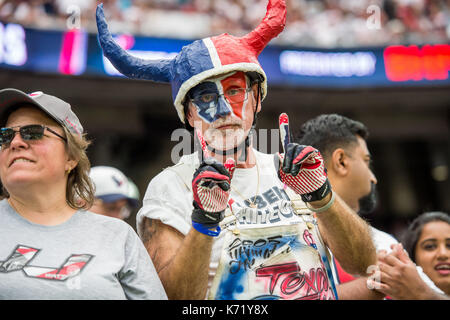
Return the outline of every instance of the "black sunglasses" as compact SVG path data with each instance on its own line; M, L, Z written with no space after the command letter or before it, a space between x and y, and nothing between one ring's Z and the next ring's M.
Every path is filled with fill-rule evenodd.
M67 139L56 132L50 128L42 125L36 124L31 124L33 125L28 125L20 127L6 127L0 129L0 145L7 145L11 143L15 136L15 132L19 132L23 140L38 140L43 138L45 129L67 142ZM18 130L14 130L14 128L19 128Z

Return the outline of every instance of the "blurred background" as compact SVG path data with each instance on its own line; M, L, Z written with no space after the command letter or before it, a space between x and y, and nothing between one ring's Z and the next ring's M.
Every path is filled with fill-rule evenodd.
M379 201L376 211L365 217L371 224L398 237L411 220L422 212L434 210L450 212L449 154L450 150L450 0L287 0L287 22L285 31L260 54L260 62L268 77L269 91L258 119L258 128L277 129L279 113L288 112L294 129L305 121L322 113L338 113L363 122L370 130L368 145L374 159L373 168L378 180ZM130 80L123 77L104 59L96 38L95 7L101 1L83 0L0 0L0 88L12 87L28 92L43 91L68 101L78 115L92 143L88 153L93 165L116 166L137 184L142 199L149 181L164 168L173 164L171 154L179 140L171 133L182 126L173 107L170 86L151 82ZM117 42L134 55L151 58L171 58L193 40L226 32L238 36L245 34L257 25L265 15L267 0L103 0L110 29ZM135 213L127 221L135 228Z

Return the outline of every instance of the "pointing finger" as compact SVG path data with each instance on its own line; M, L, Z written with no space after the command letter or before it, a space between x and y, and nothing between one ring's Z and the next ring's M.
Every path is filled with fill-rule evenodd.
M287 145L290 143L289 121L288 115L286 113L282 113L279 117L279 126L281 143L283 148L283 151L286 152Z

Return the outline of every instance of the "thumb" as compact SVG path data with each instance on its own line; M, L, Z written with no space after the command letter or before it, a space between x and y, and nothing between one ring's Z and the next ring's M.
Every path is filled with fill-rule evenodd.
M273 155L273 158L274 164L276 171L277 173L282 165L284 158L284 154L278 152Z

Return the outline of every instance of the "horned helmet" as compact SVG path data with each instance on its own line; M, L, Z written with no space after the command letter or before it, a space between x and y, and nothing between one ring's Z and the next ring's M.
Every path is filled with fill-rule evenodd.
M265 17L254 30L242 37L236 37L225 33L220 35L197 40L190 44L183 47L179 53L172 59L159 59L153 60L138 58L128 53L114 41L106 23L102 4L97 5L96 16L99 41L105 55L120 73L130 78L162 82L171 84L173 101L180 120L185 124L185 117L183 103L189 90L206 80L212 77L238 71L258 74L261 79L261 96L263 100L267 93L267 78L265 73L258 61L258 56L272 39L276 37L284 29L286 18L286 6L284 0L269 0Z

